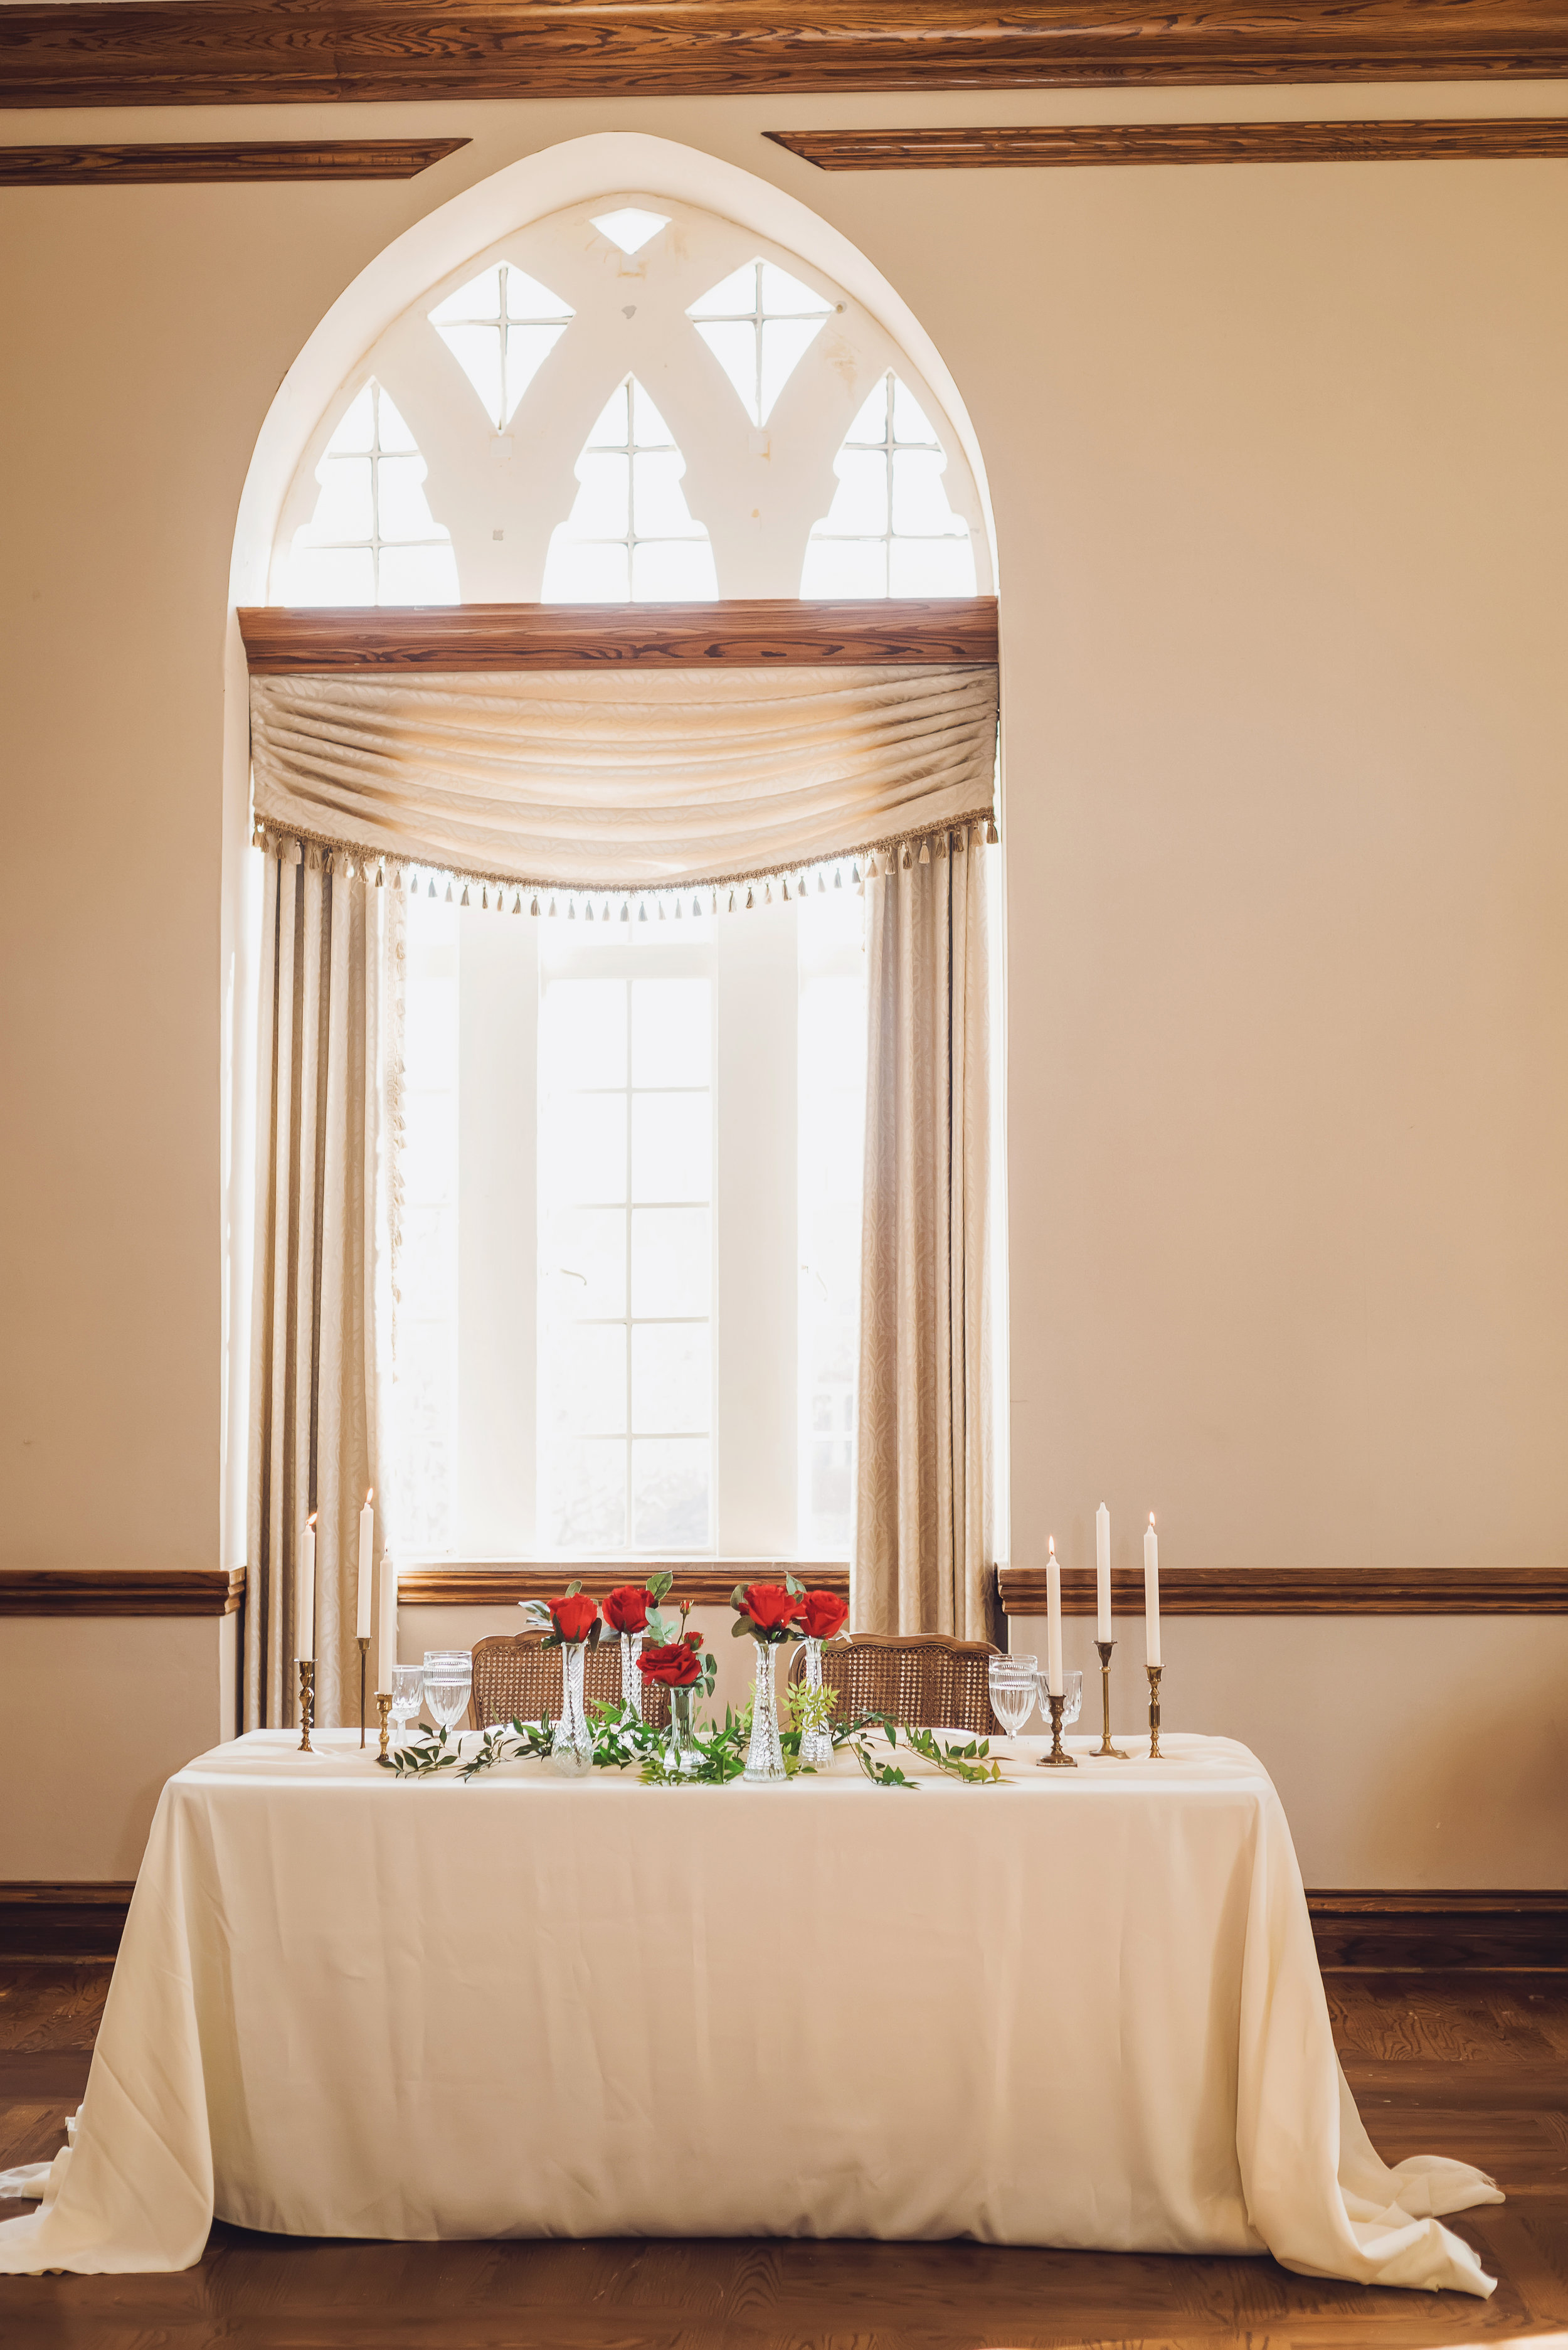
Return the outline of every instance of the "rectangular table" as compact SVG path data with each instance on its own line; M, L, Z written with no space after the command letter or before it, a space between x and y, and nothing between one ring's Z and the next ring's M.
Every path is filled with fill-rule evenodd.
M1385 2167L1370 2146L1339 2068L1290 1830L1267 1773L1236 1742L1173 1734L1164 1761L1081 1761L1072 1774L1007 1762L1009 1784L970 1788L922 1771L915 1793L874 1788L844 1756L831 1773L783 1786L657 1789L608 1772L568 1782L545 1764L515 1764L474 1782L398 1783L342 1731L304 1757L292 1732L255 1732L193 1762L164 1788L130 1913L72 2151L57 2158L40 2210L0 2226L0 2272L170 2271L198 2261L215 2215L251 2229L346 2238L756 2234L926 2239L1275 2257L1306 2274L1490 2293L1492 2281L1438 2215L1502 2199L1480 2172L1433 2157Z

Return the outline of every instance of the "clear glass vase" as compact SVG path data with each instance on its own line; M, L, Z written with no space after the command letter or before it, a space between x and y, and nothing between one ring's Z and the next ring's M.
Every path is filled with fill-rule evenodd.
M759 1639L756 1649L753 1721L747 1760L743 1774L745 1783L783 1783L787 1777L780 1741L777 1712L774 1647Z
M563 1711L555 1727L551 1758L556 1769L567 1776L582 1776L591 1769L593 1743L585 1711L585 1643L562 1644L563 1677Z
M694 1744L694 1686L670 1686L669 1690L670 1706L670 1725L666 1761L670 1771L685 1773L695 1770L700 1760Z
M621 1692L623 1707L629 1707L639 1722L643 1718L643 1699L642 1678L638 1662L644 1644L645 1634L639 1632L620 1634L621 1669Z
M804 1731L801 1738L800 1759L802 1764L822 1769L832 1763L834 1752L830 1731L824 1726ZM822 1639L807 1636L804 1640L805 1656L804 1686L807 1690L819 1691L823 1687L822 1657L823 1644Z

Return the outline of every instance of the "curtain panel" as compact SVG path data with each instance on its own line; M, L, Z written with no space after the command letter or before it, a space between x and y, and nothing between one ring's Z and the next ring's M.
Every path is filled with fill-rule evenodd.
M888 1635L933 1631L969 1639L992 1638L991 1327L988 1297L990 1130L986 858L979 828L926 864L908 854L867 885L867 1050L852 1620L854 1629Z
M632 893L744 882L833 859L885 851L992 815L998 677L994 665L894 665L422 674L414 679L327 672L252 678L251 702L255 816L265 831L348 851L356 859L431 868L467 881L533 889Z
M316 1719L329 1725L358 1718L358 1654L355 1641L358 1510L374 1486L380 1526L383 1375L379 1357L389 1351L390 1268L395 1228L404 901L342 858L287 840L267 856L265 874L248 1500L248 1575L244 1711L247 1729L296 1723L295 1578L307 1520L316 1513Z

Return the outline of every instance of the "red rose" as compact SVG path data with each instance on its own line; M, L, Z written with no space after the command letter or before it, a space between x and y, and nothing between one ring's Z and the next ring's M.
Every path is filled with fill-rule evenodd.
M702 1667L691 1638L665 1645L656 1645L642 1651L639 1660L641 1672L646 1679L677 1687L690 1687L701 1678Z
M786 1628L799 1614L803 1602L782 1586L754 1584L745 1586L740 1611L763 1632L779 1632Z
M829 1639L836 1636L847 1619L848 1603L835 1592L819 1589L807 1592L799 1608L799 1627L812 1638Z
M563 1643L577 1644L585 1641L598 1612L597 1602L584 1593L551 1599L547 1602L556 1633Z
M627 1634L646 1630L649 1615L649 1597L644 1586L627 1585L611 1589L602 1603L604 1621L614 1632Z

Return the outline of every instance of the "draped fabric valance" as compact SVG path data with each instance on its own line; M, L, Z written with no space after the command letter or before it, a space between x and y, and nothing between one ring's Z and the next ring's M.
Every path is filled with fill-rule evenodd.
M465 879L571 890L650 891L747 879L920 839L992 815L998 672L989 665L907 665L425 674L414 679L325 673L253 677L251 690L255 816L267 832L347 851L359 860L424 866Z

